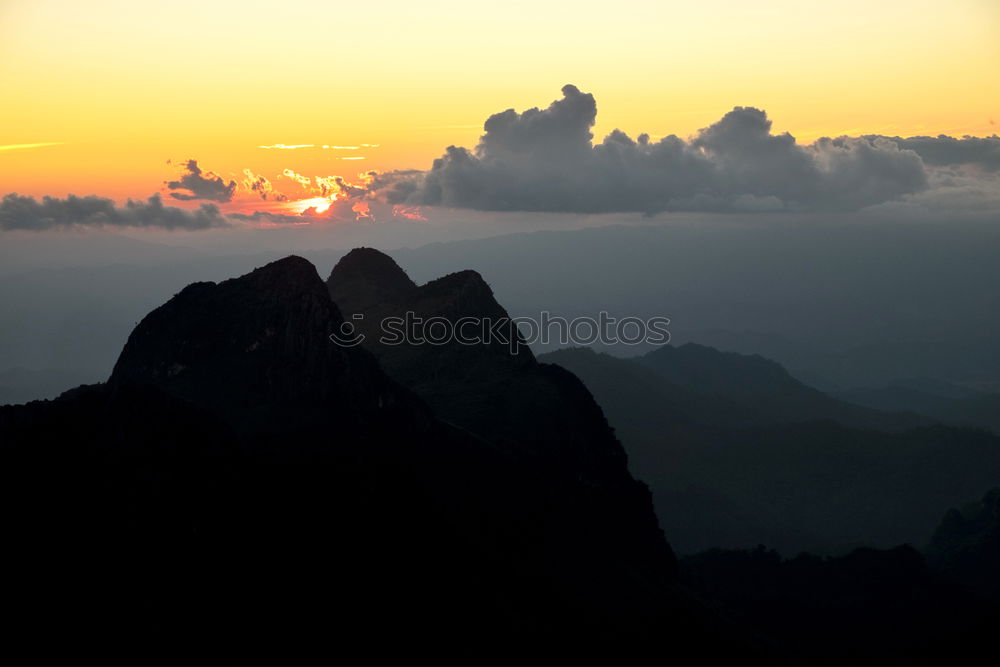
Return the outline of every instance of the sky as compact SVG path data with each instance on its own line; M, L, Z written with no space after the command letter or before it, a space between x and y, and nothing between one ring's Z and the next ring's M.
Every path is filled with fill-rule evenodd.
M317 178L339 176L367 188L360 173L428 170L450 144L475 149L487 118L506 109L546 108L568 83L597 100L591 131L595 145L617 128L633 139L646 132L654 142L673 134L687 141L740 105L765 111L774 137L789 131L803 147L824 136L994 136L1000 117L1000 4L992 0L845 2L633 1L590 3L535 0L502 3L383 1L378 4L329 2L143 2L43 0L0 0L0 192L32 196L98 195L120 202L160 193L166 204L193 211L206 202L225 213L263 211L295 216L325 192ZM457 193L438 195L420 183L409 196L395 195L396 205L431 204L496 209L531 207L560 211L560 203L498 192L493 198ZM754 182L739 192L711 184L714 208L802 206L803 189L783 194ZM852 206L878 205L928 189L902 176L881 194L861 194L818 183L802 187L826 202L838 197ZM223 186L205 199L195 191L167 186L194 172ZM684 192L668 201L636 203L634 210L700 207ZM844 178L858 180L866 173L850 171ZM828 152L812 157L825 166ZM132 225L140 214L120 218Z
M425 279L462 268L483 269L511 309L529 313L552 273L521 273L526 260L575 240L595 240L576 270L563 277L566 296L599 308L635 308L634 292L675 319L677 330L722 326L699 317L712 309L731 319L732 329L776 330L784 283L824 293L831 317L805 317L838 341L887 320L852 302L862 277L899 289L900 330L925 331L928 318L955 335L936 349L979 349L953 337L978 332L995 341L995 322L975 319L996 311L992 263L1000 214L1000 2L993 0L769 1L475 1L275 2L0 0L0 373L19 365L33 372L87 368L86 382L102 377L137 320L192 280L222 279L289 253L302 254L328 272L339 251L361 246L427 252ZM743 298L758 282L732 279L734 266L775 266L776 281ZM648 245L641 234L663 227L696 247L672 257L673 241ZM713 287L691 296L689 312L664 284ZM700 278L682 279L658 271L702 265L711 269ZM925 304L926 281L950 287L937 303ZM446 267L435 263L451 242L455 254ZM834 253L828 235L843 232L844 241ZM60 374L50 389L62 391L69 382ZM856 268L867 256L875 268L867 273ZM721 309L718 295L740 297ZM764 319L742 321L748 309Z

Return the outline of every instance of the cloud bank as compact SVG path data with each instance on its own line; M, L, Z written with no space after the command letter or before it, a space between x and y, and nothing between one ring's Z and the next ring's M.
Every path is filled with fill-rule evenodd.
M965 165L978 167L984 170L994 172L1000 171L1000 138L996 135L988 137L976 137L966 136L962 138L940 135L936 137L924 136L916 136L907 138L897 137L884 137L869 135L865 139L888 139L897 144L900 148L916 152L928 166L952 166Z
M190 159L185 162L185 172L180 179L166 182L167 188L171 190L170 196L179 200L193 200L200 199L221 202L231 202L238 185L234 179L226 183L223 178L211 172L204 172L199 166L196 159Z
M488 117L478 146L473 150L450 145L428 172L391 172L372 177L368 189L393 204L442 206L483 210L590 213L637 212L652 214L668 211L852 211L912 197L928 190L933 182L928 165L976 164L986 169L998 169L1000 139L863 136L824 138L808 145L799 145L790 133L774 134L766 112L752 107L737 107L687 140L672 134L654 142L645 134L633 138L617 129L595 145L591 129L595 123L597 108L594 97L569 84L562 89L563 97L544 109L532 108L520 113L512 109Z
M251 214L230 211L225 217L213 203L193 211L165 206L159 195L116 208L112 200L96 196L34 199L11 194L0 202L0 229L44 229L93 226L192 229L253 224L304 224L317 220L352 221L422 220L424 206L483 211L596 214L655 214L666 212L852 213L862 211L896 217L965 215L982 218L1000 214L1000 137L898 136L871 135L820 139L810 144L799 144L790 133L774 134L771 121L762 109L738 106L691 137L667 136L655 141L644 133L634 138L617 129L596 143L592 131L598 114L594 96L570 85L562 87L562 97L544 109L508 110L491 115L474 150L450 145L428 170L366 171L352 181L338 176L307 176L286 168L272 180L247 168L237 182L202 168L196 159L185 160L178 179L164 182L172 199L228 203L244 197L267 201L270 210ZM351 152L379 144L321 145L323 149ZM321 146L277 144L260 148L294 149Z
M0 230L32 230L37 231L78 227L125 227L198 230L229 225L215 204L202 204L198 210L190 211L164 205L160 194L154 194L145 201L128 200L123 207L116 207L113 200L92 195L81 197L70 195L65 198L44 197L40 202L33 198L12 193L4 196L0 204Z

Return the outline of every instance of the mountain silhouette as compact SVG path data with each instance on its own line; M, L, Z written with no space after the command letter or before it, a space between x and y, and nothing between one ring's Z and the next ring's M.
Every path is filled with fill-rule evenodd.
M242 277L218 283L194 283L145 317L130 335L108 381L110 387L133 384L150 384L173 396L200 406L222 417L237 431L288 433L335 420L338 431L353 431L397 417L421 421L419 414L426 411L412 395L387 379L375 360L363 350L331 344L329 337L344 321L309 261L294 256L267 265Z
M970 503L959 509L950 509L935 532L926 550L930 562L934 567L961 582L971 591L1000 601L1000 570L997 566L1000 561L1000 488L993 488L978 502Z
M1000 434L1000 394L975 390L965 387L928 379L916 378L898 381L884 387L864 387L836 392L836 396L842 400L883 411L908 411L925 415L943 422L989 429Z
M993 650L997 611L929 568L921 554L909 545L883 550L861 548L841 556L823 558L804 553L788 559L762 546L745 550L711 550L680 559L681 580L719 610L785 648L790 665L927 665L975 663Z
M575 376L556 365L538 363L481 275L468 269L416 286L390 257L374 249L362 248L351 251L337 265L326 282L332 298L365 336L364 347L373 353L389 375L424 399L438 417L469 431L511 453L540 460L540 464L587 475L590 480L633 489L638 507L645 492L627 474L625 453L590 393ZM504 336L475 344L450 339L435 345L417 342L386 342L383 327L386 318L404 318L407 312L426 322L436 320L454 324L469 320L468 339L482 332L480 322L492 327Z
M623 452L586 389L568 371L492 350L473 351L487 360L448 379L467 390L511 406L497 417L497 438L460 409L442 421L421 397L387 374L369 351L330 340L345 320L312 265L293 256L222 283L193 283L147 316L132 332L107 383L81 387L50 401L0 408L0 497L12 572L20 573L5 595L4 611L15 631L89 639L109 629L157 643L196 639L245 644L249 640L318 647L333 656L364 650L370 655L514 655L529 649L563 656L624 655L670 641L677 650L747 658L752 643L677 587L672 553L659 528L647 489L629 476ZM484 283L472 274L441 280L419 294L428 312L477 312L497 307ZM355 297L395 300L413 291L390 277L381 293L358 281ZM517 392L541 386L537 417ZM581 440L566 436L549 446L544 437L560 425ZM478 375L505 368L506 380ZM506 414L534 420L505 425ZM437 396L458 395L449 387Z
M792 377L780 364L758 355L742 355L688 342L678 347L665 345L640 357L639 362L661 375L674 385L705 395L726 399L742 407L744 411L732 414L735 421L745 424L780 423L826 419L851 427L897 430L932 424L933 420L913 414L885 413L840 401L806 385Z

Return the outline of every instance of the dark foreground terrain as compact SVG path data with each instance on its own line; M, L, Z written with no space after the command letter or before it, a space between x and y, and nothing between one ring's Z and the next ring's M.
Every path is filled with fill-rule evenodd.
M140 640L145 658L197 641L225 647L231 653L276 649L286 656L308 648L323 657L462 657L478 662L535 658L723 664L910 664L959 659L987 646L996 600L973 579L954 577L955 563L975 562L988 579L996 524L989 501L943 523L929 561L914 549L863 550L838 558L803 556L787 561L769 550L713 551L677 560L659 525L648 488L629 474L626 452L587 387L563 367L538 362L525 346L387 346L370 337L360 346L338 345L328 337L357 314L365 324L406 311L450 319L506 315L482 277L468 270L417 286L386 255L362 248L344 257L324 284L312 264L292 256L225 283L193 283L148 316L134 329L107 383L76 388L54 400L0 408L0 520L5 538L4 635L44 651L55 646L116 648ZM911 421L811 397L789 404L813 417L829 410L872 433L896 433ZM661 517L680 510L660 504Z

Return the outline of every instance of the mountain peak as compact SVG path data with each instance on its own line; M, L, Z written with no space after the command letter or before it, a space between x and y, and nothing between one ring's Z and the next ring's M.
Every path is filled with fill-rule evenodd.
M246 280L250 279L262 282L271 281L287 285L300 285L321 283L317 270L311 262L297 255L290 255L284 258L276 260L254 270L248 274L231 280Z
M429 293L463 290L467 291L471 290L486 293L491 299L493 295L492 290L479 272L469 269L451 273L431 281L422 286L422 290Z
M385 302L394 303L406 298L416 289L416 285L391 257L373 248L361 247L352 250L340 259L332 271L326 283L329 294L344 312L354 312L365 306Z
M360 274L375 279L413 286L414 284L403 270L390 256L374 248L364 247L358 247L345 254L333 269L332 276L356 274Z
M364 346L376 356L388 375L426 401L436 415L496 445L570 469L594 479L623 479L627 474L624 454L595 401L575 376L555 366L540 366L483 277L474 270L457 271L417 287L407 279L410 291L387 299L391 289L363 283L360 270L350 274L346 269L368 260L372 265L398 267L382 254L365 249L353 252L337 266L328 282L331 294L346 315L365 336ZM401 344L383 341L381 325L388 318L401 318L411 313L418 321L477 322L491 332L499 331L504 337L492 336L471 342L454 337L436 344L424 344L415 336Z
M473 270L465 270L449 274L429 282L419 288L421 300L424 304L434 304L434 309L455 317L467 316L478 317L491 317L497 319L509 317L506 310L497 302L491 288L479 273Z
M131 334L108 381L112 386L151 384L179 398L212 407L243 422L243 415L252 415L251 419L280 424L277 413L289 409L341 414L349 421L391 402L394 389L367 352L339 346L329 338L344 321L312 264L300 257L291 256L266 265L240 277L217 283L195 283L146 316Z

